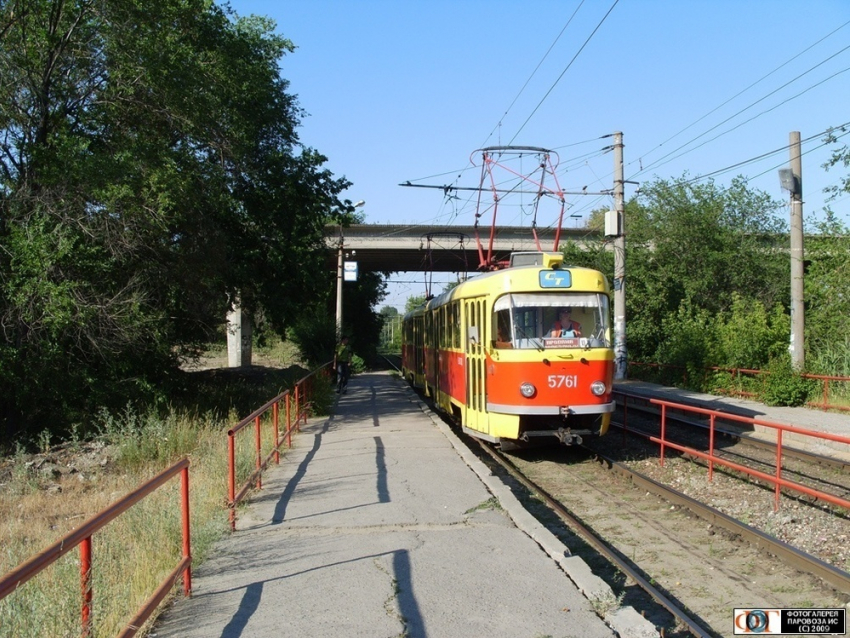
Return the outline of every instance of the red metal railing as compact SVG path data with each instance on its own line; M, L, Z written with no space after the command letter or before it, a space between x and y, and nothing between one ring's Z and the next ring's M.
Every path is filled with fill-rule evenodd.
M181 474L182 549L183 557L177 566L166 578L127 624L118 636L125 637L134 636L182 575L184 595L189 596L191 592L191 553L189 507L189 460L184 458L106 509L95 515L76 529L49 547L20 565L0 579L0 600L76 547L80 545L81 611L82 637L87 638L92 635L91 616L93 599L92 580L92 535L178 474Z
M826 410L850 411L850 406L830 403L830 396L829 383L834 382L850 383L850 377L831 375L824 375L803 373L799 376L805 379L821 381L823 385L822 394L822 401L808 401L806 405ZM709 371L726 372L733 376L740 387L742 377L762 377L763 381L770 372L764 370L736 368L727 368L716 366L712 366L698 369L704 373ZM678 366L667 364L640 362L629 362L629 366L681 371L683 385L688 387L689 375L689 369L684 366ZM757 397L758 393L738 389L732 392L737 395L745 397Z
M230 519L231 529L235 531L236 525L236 508L238 504L252 488L262 489L262 473L273 458L277 465L280 460L280 449L284 442L291 448L292 431L299 432L301 423L306 423L313 393L313 381L318 373L328 373L330 361L297 381L293 389L284 391L246 417L227 432L228 440L228 499L227 504L230 510ZM252 422L254 426L254 441L256 468L248 477L237 492L236 461L236 437L240 432L247 431ZM263 446L262 426L263 418L271 409L272 445L264 458ZM280 433L280 405L284 405L285 427L282 437Z
M774 511L779 510L781 489L786 488L850 510L850 501L783 478L783 433L787 432L817 439L834 441L850 446L850 437L815 431L799 427L776 423L753 417L749 417L653 398L648 402L661 407L660 437L650 435L645 438L660 445L659 463L664 466L665 449L670 448L705 460L708 464L708 481L712 482L715 463L768 482L774 486ZM776 431L776 446L775 471L773 475L729 461L715 455L716 418L754 426L759 425ZM673 442L667 438L666 425L668 408L709 417L709 443L707 452ZM617 392L621 397L646 400L643 396L622 392ZM624 433L627 428L627 412L624 411ZM629 401L623 401L624 409Z

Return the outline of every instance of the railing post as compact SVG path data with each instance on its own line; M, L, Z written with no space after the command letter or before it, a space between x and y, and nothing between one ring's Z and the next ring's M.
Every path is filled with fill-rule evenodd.
M660 448L660 463L661 467L664 467L664 460L666 428L666 405L662 403L661 408L661 420L660 441L661 439Z
M712 483L713 477L714 453L715 427L715 415L713 412L710 416L710 424L709 447L708 481Z
M236 509L235 496L236 492L235 467L235 434L229 431L228 436L228 495L230 511L230 517L231 530L235 532L236 526Z
M776 463L775 500L774 511L778 512L780 505L781 487L780 482L782 475L782 438L783 430L777 427Z
M296 431L300 431L300 422L301 418L300 405L300 384L297 383L295 387L295 421Z
M256 467L258 471L256 487L258 489L262 489L262 459L261 436L261 416L257 416L255 419L256 443Z
M274 453L275 463L279 465L280 461L279 446L279 401L275 401L273 408L273 420L274 442Z
M285 415L287 438L287 442L288 448L292 447L291 433L292 429L291 412L291 396L290 392L287 392L285 398Z
M191 595L192 582L191 584L191 546L190 519L189 478L189 470L188 466L181 469L181 503L183 543L183 555L184 559L188 559L187 565L183 573L183 588L185 598Z
M92 560L92 544L91 535L81 541L80 546L80 568L81 582L82 604L81 612L82 626L82 638L88 638L91 636L91 614L93 597L92 590L91 574Z

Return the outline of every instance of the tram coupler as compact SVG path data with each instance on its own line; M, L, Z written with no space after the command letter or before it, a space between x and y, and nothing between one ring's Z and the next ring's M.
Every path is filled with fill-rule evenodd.
M582 437L578 434L568 429L562 427L557 430L540 430L524 431L518 439L528 443L532 437L556 437L560 443L566 446L575 445L582 445L583 441Z
M574 444L578 445L582 445L583 441L580 436L567 429L559 428L555 435L563 445L569 446Z

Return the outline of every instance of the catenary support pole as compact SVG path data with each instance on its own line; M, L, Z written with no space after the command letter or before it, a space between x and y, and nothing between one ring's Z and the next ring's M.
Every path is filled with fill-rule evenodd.
M790 232L791 278L791 332L789 349L793 368L798 371L803 371L805 366L804 329L804 261L803 228L802 173L801 148L801 136L799 130L789 134L790 166L794 180L794 187L791 191Z
M625 235L624 190L623 137L622 132L615 132L613 148L614 154L614 203L618 228L614 243L614 347L615 367L614 376L616 380L622 380L626 378L627 366L625 287Z
M337 279L336 302L336 326L337 338L341 338L343 327L343 252L344 242L341 227L340 229L340 236L338 248Z

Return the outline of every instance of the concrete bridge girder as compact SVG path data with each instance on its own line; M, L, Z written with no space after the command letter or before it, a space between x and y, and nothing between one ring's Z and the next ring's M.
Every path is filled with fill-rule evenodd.
M361 224L345 228L327 227L325 233L326 243L332 250L328 263L329 268L337 268L337 253L341 236L346 260L358 262L359 271L416 272L475 272L480 262L473 226L384 225ZM539 250L529 227L506 227L499 229L493 247L498 259L507 259L511 252ZM562 229L560 239L561 246L569 240L580 243L600 241L599 233L581 229ZM554 229L537 229L542 250L553 251L555 233ZM489 243L489 228L479 229L485 254Z

